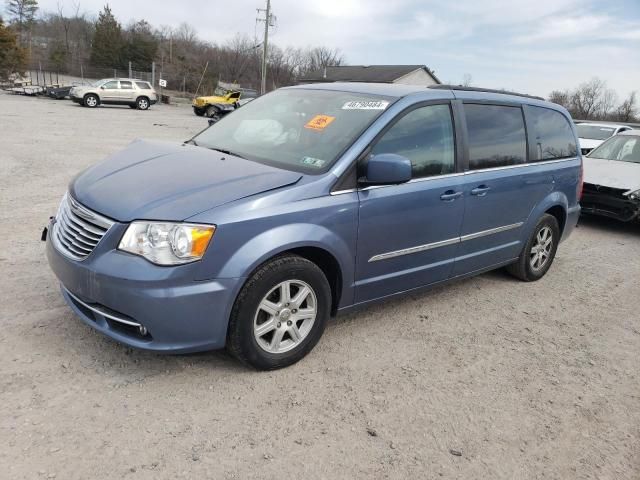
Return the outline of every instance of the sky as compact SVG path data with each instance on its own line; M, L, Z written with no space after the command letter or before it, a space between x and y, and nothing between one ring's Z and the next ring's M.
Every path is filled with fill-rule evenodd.
M272 33L272 41L280 46L326 46L340 49L348 64L425 64L444 82L461 83L466 74L470 75L474 86L509 89L544 96L556 89L572 88L596 75L606 81L621 99L636 89L640 95L640 0L302 0L272 0L272 8L278 22ZM265 0L110 0L109 4L118 20L125 25L133 19L144 19L156 26L166 25L176 27L184 21L192 25L203 40L221 43L237 34L260 35L260 26L256 26L256 8L264 8ZM78 1L82 12L96 16L106 0L40 0L41 10L55 11L59 3L70 13Z

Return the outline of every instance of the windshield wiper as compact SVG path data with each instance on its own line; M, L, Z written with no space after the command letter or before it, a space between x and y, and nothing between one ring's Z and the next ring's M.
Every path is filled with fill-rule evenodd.
M217 148L213 147L209 147L209 149L217 151L228 155L232 155L243 159L245 159L247 158L235 152L225 149Z

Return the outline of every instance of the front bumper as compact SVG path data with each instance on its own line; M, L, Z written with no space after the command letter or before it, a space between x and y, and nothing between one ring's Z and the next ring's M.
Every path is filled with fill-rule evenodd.
M60 282L64 299L84 323L112 338L129 346L152 351L171 353L185 353L223 348L225 344L229 315L238 291L244 282L244 278L193 281L193 264L174 267L162 267L154 265L141 258L118 251L114 249L126 225L116 224L103 238L91 254L83 262L69 259L58 251L49 238L46 245L47 257L52 270Z
M583 212L585 213L609 217L625 222L629 222L640 218L640 201L631 199L623 194L626 190L617 189L585 183L581 203Z

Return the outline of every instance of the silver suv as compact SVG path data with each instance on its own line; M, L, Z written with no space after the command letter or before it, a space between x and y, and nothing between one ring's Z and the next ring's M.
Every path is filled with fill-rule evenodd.
M71 99L75 102L90 108L94 108L101 104L127 105L133 109L145 110L158 101L158 95L150 83L145 81L134 79L118 79L112 78L99 80L88 86L77 86L72 88L69 94Z

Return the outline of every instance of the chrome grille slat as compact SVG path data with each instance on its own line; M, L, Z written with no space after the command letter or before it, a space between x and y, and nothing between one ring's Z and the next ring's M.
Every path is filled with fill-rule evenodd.
M73 223L68 220L64 214L62 214L60 221L65 224L65 227L75 232L76 234L85 238L90 242L96 243L100 240L101 236L100 235L90 234L83 230L77 227Z
M86 208L73 199L67 194L63 199L54 224L52 239L58 250L65 255L75 260L84 260L98 244L114 222Z
M65 240L66 240L71 244L89 253L95 248L95 243L94 245L90 245L83 242L76 237L71 235L66 231L60 228L59 233L61 233Z
M88 223L77 217L73 218L75 219L70 218L66 211L62 213L66 220L74 225L78 228L84 230L90 234L100 238L107 230L101 230L97 228L93 228L87 224Z

